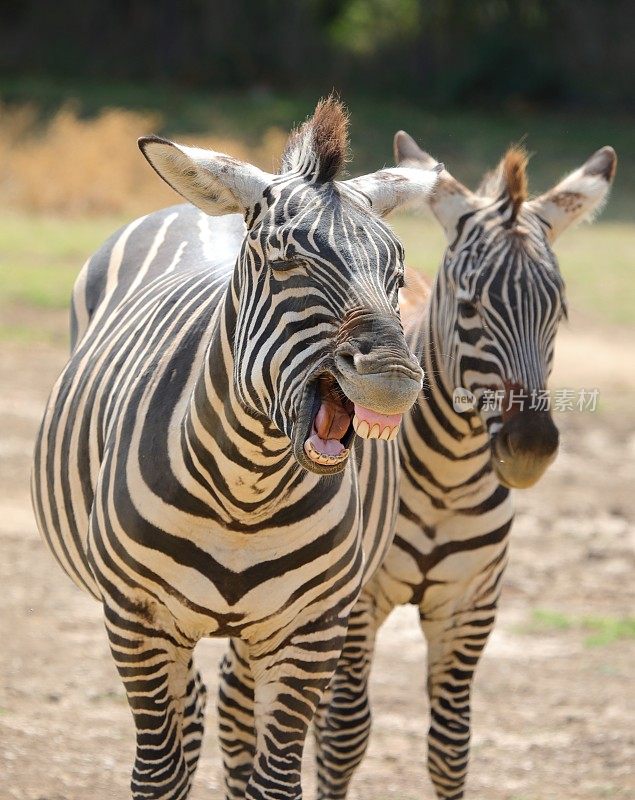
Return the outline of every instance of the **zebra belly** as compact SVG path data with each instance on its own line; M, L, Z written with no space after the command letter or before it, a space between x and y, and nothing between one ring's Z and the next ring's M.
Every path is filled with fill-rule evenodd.
M224 279L194 275L187 278L172 276L125 301L102 320L97 321L76 348L50 395L36 443L32 485L33 504L39 528L47 545L62 567L79 586L99 597L99 592L87 559L87 543L95 489L103 466L104 454L110 439L116 438L117 427L133 397L161 373L162 363L171 354L162 342L168 339L173 351L176 344L169 328L156 326L148 309L158 313L164 308L170 311L178 324L179 315L188 319L178 332L182 342L189 333L191 354L183 360L190 375L204 355L196 343L201 341L213 315Z

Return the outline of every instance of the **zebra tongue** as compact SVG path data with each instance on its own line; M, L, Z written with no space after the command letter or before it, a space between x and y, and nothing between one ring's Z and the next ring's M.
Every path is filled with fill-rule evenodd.
M345 449L343 444L338 439L323 439L314 430L308 440L315 450L320 454L334 457L340 455Z
M340 403L327 400L322 400L320 408L315 418L314 425L315 432L320 439L325 441L336 440L339 445L339 440L345 435L349 427L351 420L351 416L343 407ZM340 449L344 449L342 445Z

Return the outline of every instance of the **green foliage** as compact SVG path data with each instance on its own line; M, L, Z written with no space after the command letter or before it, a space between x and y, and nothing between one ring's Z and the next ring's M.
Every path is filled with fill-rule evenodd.
M349 0L330 27L331 38L345 51L367 56L384 46L398 40L412 41L418 33L421 22L422 9L418 0Z
M635 50L632 46L635 21L630 0L480 0L258 0L226 0L180 3L175 0L129 3L109 3L104 0L58 0L53 4L36 0L6 0L0 7L0 71L4 74L28 73L57 79L87 76L96 80L154 80L166 92L187 87L265 91L278 90L325 92L332 86L380 97L386 95L425 102L496 107L502 104L623 106L635 100Z
M523 632L530 633L562 632L576 630L587 634L584 640L585 646L589 647L606 646L621 640L635 638L635 617L629 616L623 617L601 616L576 618L557 611L542 609L535 609L532 613L530 622L523 628Z

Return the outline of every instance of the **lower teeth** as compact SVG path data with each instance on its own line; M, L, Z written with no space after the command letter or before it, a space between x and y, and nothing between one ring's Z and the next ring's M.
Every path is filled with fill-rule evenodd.
M307 440L304 445L304 448L306 453L312 461L324 465L333 465L343 462L348 456L350 450L346 449L336 456L332 456L318 452L311 442Z

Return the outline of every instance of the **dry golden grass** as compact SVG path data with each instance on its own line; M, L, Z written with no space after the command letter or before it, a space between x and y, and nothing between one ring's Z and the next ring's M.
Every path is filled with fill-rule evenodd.
M140 214L178 201L178 196L158 179L142 157L136 145L138 136L158 131L161 124L160 116L118 109L107 109L94 119L80 119L71 105L63 108L43 127L37 124L38 115L34 107L24 106L17 108L0 108L0 208L20 211L69 215ZM286 133L275 127L266 132L258 146L250 147L239 139L179 133L175 138L184 142L230 154L270 170L279 158L286 138Z

